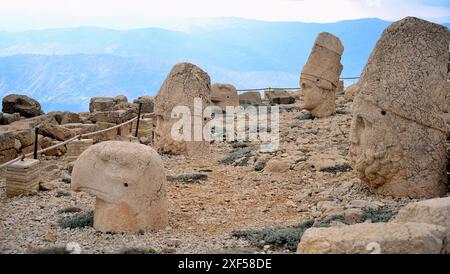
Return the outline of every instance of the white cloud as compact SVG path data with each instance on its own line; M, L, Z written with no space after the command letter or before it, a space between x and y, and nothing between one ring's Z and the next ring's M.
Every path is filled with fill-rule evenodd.
M409 1L403 0L267 0L131 0L0 0L0 25L11 25L15 22L20 21L25 25L33 25L43 27L52 27L94 24L105 26L114 22L113 26L123 28L144 26L158 18L186 18L227 16L276 21L332 22L342 20L372 17L377 17L389 20L396 20L409 15L427 18L450 17L450 9L442 7L425 5L418 0ZM103 18L95 21L94 18ZM12 18L8 24L8 18Z

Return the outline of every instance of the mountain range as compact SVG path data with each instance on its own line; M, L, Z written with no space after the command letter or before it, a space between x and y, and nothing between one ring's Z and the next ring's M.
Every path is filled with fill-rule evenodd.
M343 77L359 76L375 44L382 32L390 23L379 19L363 19L324 24L293 22L268 22L235 18L215 18L207 21L195 20L186 25L183 31L155 28L121 30L87 27L67 29L51 29L20 32L0 32L0 97L10 93L26 94L40 101L45 111L59 110L86 111L90 97L124 95L131 99L144 95L155 95L174 63L185 61L192 62L208 72L213 83L224 82L233 84L239 89L271 87L298 87L299 74L309 55L315 39L320 32L326 31L339 36L346 48L342 60L344 66ZM443 24L449 28L450 24Z

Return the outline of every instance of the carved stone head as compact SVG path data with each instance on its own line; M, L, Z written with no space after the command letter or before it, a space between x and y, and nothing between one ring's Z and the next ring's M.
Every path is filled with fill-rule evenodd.
M212 86L211 101L214 105L219 107L223 110L226 110L227 105L228 106L235 106L233 107L239 106L239 97L235 87L233 85L229 84L215 84Z
M320 118L330 116L336 113L335 97L337 87L339 84L339 78L343 68L342 64L340 63L344 48L338 37L326 32L320 33L315 43L307 63L302 70L300 82L301 90L304 97L304 103L302 108L308 110L315 116Z
M445 27L415 18L409 17L391 25L383 34L368 62L358 84L359 90L353 104L353 118L351 130L351 146L349 156L354 168L361 180L368 184L372 192L399 197L428 198L444 195L446 191L446 133L443 115L445 96L446 74L448 55L448 31Z
M80 155L75 163L72 174L72 188L77 191L83 191L96 196L96 204L94 214L94 228L103 232L136 232L140 230L154 230L164 228L168 223L168 208L166 194L166 180L163 163L159 155L151 148L144 145L126 142L108 141L90 147Z
M194 136L194 121L200 119L200 127L208 122L202 117L203 110L211 104L211 87L210 78L207 73L195 65L188 63L179 63L174 66L161 87L155 99L155 108L154 110L156 118L155 139L155 145L158 150L164 153L174 154L178 155L183 154L191 155L201 153L198 148L205 147L206 150L207 143L203 141L201 136ZM179 107L183 107L190 112L189 117L184 117L190 119L191 133L190 138L174 139L172 133L175 123L179 122L183 117L172 117L173 110ZM194 104L197 97L197 102L201 102L201 109ZM182 125L179 130L181 135L185 129Z

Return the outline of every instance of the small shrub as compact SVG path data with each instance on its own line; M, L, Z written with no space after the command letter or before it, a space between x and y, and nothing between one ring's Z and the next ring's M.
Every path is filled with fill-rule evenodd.
M376 223L385 222L383 223L389 222L392 218L392 217L396 215L396 212L391 211L387 210L379 209L363 208L363 219L364 221L371 220L373 224L374 223Z
M157 251L152 248L147 249L143 248L125 248L116 253L121 254L157 254Z
M67 191L63 190L58 190L56 194L56 197L67 197L71 196L71 193Z
M239 148L234 150L225 158L219 161L219 163L226 165L230 165L234 163L237 160L244 157L245 156L251 152L253 150L249 147L244 147L246 148Z
M168 181L175 182L175 181L189 183L197 182L202 181L206 181L208 180L208 176L207 174L199 173L195 173L193 174L185 174L174 177L172 176L168 176L167 179Z
M50 254L54 255L61 254L70 254L70 251L67 250L66 247L62 246L57 246L53 247L41 248L35 249L29 252L31 254Z
M304 113L302 114L295 119L297 119L302 121L307 120L314 120L315 118L312 114L308 113Z
M315 221L309 221L300 225L291 227L268 228L260 230L236 231L231 232L233 237L242 238L250 242L251 245L262 249L265 245L273 245L277 247L287 248L292 251L296 250L298 245L305 230L312 227Z
M77 213L83 211L79 208L75 207L67 207L58 211L59 214L70 213Z
M343 223L348 225L348 223L343 215L336 215L327 218L321 221L317 222L314 223L314 227L320 228L324 228L331 227L331 224L336 221L339 222Z
M259 162L257 165L256 163L255 170L256 171L263 171L265 168L267 164L267 161L263 161Z
M321 172L330 173L336 174L341 172L342 173L349 172L353 170L351 166L349 164L345 163L346 164L343 164L331 167L328 167L320 169Z
M94 211L90 211L86 213L81 213L74 216L66 217L59 220L59 225L61 229L69 228L71 229L89 227L93 227L94 215Z

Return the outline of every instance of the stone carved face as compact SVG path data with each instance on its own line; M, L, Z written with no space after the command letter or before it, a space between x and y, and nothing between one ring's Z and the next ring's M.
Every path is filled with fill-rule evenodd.
M178 141L174 140L171 134L172 128L177 120L163 117L159 115L156 119L155 136L156 146L163 152L167 154L178 155L185 153L187 149L186 146L186 142L182 141ZM181 136L183 133L182 128L179 132Z
M133 232L142 229L157 229L166 227L167 221L166 179L164 173L164 169L161 159L154 150L147 146L124 142L104 142L92 146L80 155L74 166L72 177L72 188L77 191L84 191L97 197L94 218L94 227L98 230L106 232Z
M308 78L303 78L302 76L301 81L301 90L304 96L304 102L302 108L307 110L311 112L314 116L319 117L326 117L331 115L335 113L336 109L335 100L335 87L330 83L324 80L314 81Z
M439 179L442 174L442 166L435 158L444 157L441 152L446 151L437 143L442 132L428 128L398 116L392 112L381 109L372 104L358 98L354 103L353 118L351 129L351 145L349 155L350 160L359 178L368 184L370 189L375 192L386 195L401 196L408 192L410 197L431 197L442 194L443 189L434 187L429 183Z
M214 84L212 87L211 97L211 101L214 105L218 106L223 109L226 109L227 106L238 106L239 104L239 97L236 90L234 86L227 84Z
M307 110L312 110L320 106L323 102L325 98L324 90L320 88L312 81L308 79L302 79L301 82L301 89L303 93L304 97L304 103L303 108Z
M352 123L350 155L357 173L362 180L370 182L369 185L374 188L380 187L393 177L400 169L403 156L402 148L398 142L398 137L392 127L394 117L389 113L363 101L359 104L354 104L355 109L353 110L354 116Z

